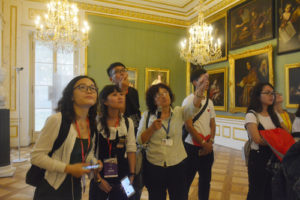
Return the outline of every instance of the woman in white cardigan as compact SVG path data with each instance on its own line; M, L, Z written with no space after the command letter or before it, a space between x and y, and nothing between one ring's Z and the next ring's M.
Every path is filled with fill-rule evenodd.
M34 196L35 200L44 199L42 200L53 199L57 200L68 199L77 200L81 199L82 193L82 184L84 191L85 184L84 175L91 171L83 168L91 163L98 164L102 167L102 163L95 158L93 152L94 137L96 129L96 124L95 120L97 109L97 102L98 90L95 81L91 78L87 76L79 76L71 80L64 90L63 95L58 104L57 113L48 118L43 128L31 154L31 163L45 170L45 175L36 189ZM67 125L67 136L61 146L53 153L50 158L48 154L51 150L55 141L59 133L63 117ZM96 170L101 170L101 167Z

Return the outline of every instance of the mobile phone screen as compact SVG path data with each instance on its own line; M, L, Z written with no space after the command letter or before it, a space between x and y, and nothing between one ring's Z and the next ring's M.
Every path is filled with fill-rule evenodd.
M135 191L133 187L130 183L130 178L129 180L128 176L124 177L121 181L121 184L127 196L127 197L131 197L135 192Z
M89 170L90 169L94 169L99 168L99 164L95 165L90 165L82 168Z

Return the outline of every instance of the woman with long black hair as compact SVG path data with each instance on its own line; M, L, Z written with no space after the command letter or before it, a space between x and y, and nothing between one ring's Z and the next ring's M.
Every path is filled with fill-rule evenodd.
M63 200L67 199L76 200L80 200L82 196L82 190L81 183L85 184L85 181L80 181L91 171L83 168L92 163L102 164L94 157L93 150L93 142L96 129L97 101L98 90L95 81L91 78L87 76L77 76L70 81L63 91L63 95L58 104L57 113L50 116L47 120L33 149L31 156L31 163L41 168L46 170L45 175L35 190L34 200ZM48 154L51 150L59 134L68 134L61 146L53 153L51 157Z
M272 154L273 154L271 150L264 141L260 135L259 130L265 130L274 129L278 127L281 127L286 129L283 123L283 121L279 114L274 111L275 98L276 98L273 86L269 83L258 83L252 90L250 98L250 105L248 106L247 113L245 117L245 126L247 130L249 136L251 140L251 149L249 157L248 166L249 192L248 193L247 200L271 200L272 198L271 184L272 176L270 172L266 170L266 165Z
M108 198L111 200L124 200L128 199L121 186L120 180L126 176L128 176L132 184L135 173L135 159L136 145L133 121L129 118L124 117L121 112L121 110L125 104L125 97L117 85L106 85L99 94L100 108L100 113L98 125L98 133L95 146L95 153L97 158L103 162L104 167L100 174L90 182L89 200L105 200Z

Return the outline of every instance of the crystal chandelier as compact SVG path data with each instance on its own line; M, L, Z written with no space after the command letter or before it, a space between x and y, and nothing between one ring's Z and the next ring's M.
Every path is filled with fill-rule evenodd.
M72 51L78 48L82 47L86 47L88 43L88 35L89 27L87 22L80 23L78 18L78 14L79 10L76 5L68 2L68 0L51 0L47 5L48 10L46 14L42 17L38 15L35 21L36 26L35 39L46 42L54 48L59 49L63 51Z
M183 59L196 65L202 66L208 63L221 57L222 53L221 48L221 43L220 39L217 40L217 44L214 40L212 33L213 29L211 25L207 25L204 21L204 15L201 8L203 7L203 0L200 1L198 8L199 13L198 16L198 21L190 27L189 32L189 37L187 41L186 39L181 42L180 55Z

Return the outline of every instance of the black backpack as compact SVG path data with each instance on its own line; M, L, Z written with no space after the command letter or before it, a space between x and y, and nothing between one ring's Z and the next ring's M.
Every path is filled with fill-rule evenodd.
M62 114L62 119L58 136L55 141L51 151L48 154L50 158L54 152L55 151L63 144L65 140L68 135L71 123L67 121L65 116L63 115ZM44 178L45 170L35 165L31 165L30 169L27 171L26 176L26 183L32 186L37 187L43 178Z

